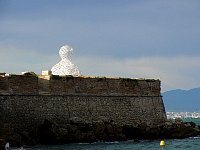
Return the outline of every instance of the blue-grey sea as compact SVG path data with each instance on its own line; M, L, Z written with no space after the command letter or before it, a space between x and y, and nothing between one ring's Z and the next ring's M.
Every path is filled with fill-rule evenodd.
M158 140L147 140L136 142L132 141L114 142L107 142L87 143L69 144L63 145L39 146L29 147L25 147L25 150L151 150L149 149L154 150L200 150L200 137L190 137L192 138L180 139L165 139L165 142L166 146L164 147L160 147L160 141ZM185 121L193 121L197 123L198 124L200 123L200 119L195 119L197 120L191 119L193 120L188 119ZM19 150L19 148L13 148L10 150Z
M145 141L135 142L131 141L119 142L114 142L92 143L88 144L90 143L82 144L84 143L74 144L59 145L49 146L43 146L29 147L31 148L25 147L26 150L151 150L149 149L154 150L200 150L200 138L196 137L192 137L194 138L181 139L165 140L166 146L164 147L160 147L160 142L159 140L151 141ZM15 148L11 150L19 150L19 148Z

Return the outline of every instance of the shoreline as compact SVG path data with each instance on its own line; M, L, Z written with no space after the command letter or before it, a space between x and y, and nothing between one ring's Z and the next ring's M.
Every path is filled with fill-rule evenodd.
M153 143L157 143L159 147L159 144L160 140L158 139L156 140L142 140L136 141L132 140L122 141L104 142L98 141L99 142L87 143L71 143L65 144L49 145L41 145L25 146L22 148L27 149L44 149L42 148L48 149L46 148L56 149L62 147L66 148L67 150L69 146L70 147L74 149L74 147L81 147L79 146L85 147L90 146L90 147L98 145L105 145L103 146L108 145L108 146L110 145L114 145L129 144L133 144L137 145L140 144L140 145L144 143L144 144L149 143L149 144ZM194 138L196 137L188 137L190 138L178 139L165 139L165 141L167 144L167 146L171 145L169 143L176 141L176 142L184 140L184 141L186 140L188 141L193 140L200 139L200 137ZM9 149L14 150L19 150L19 147L12 147ZM90 149L92 149L91 147Z
M193 137L198 137L200 134L200 126L198 126L193 122L182 122L181 120L177 120L174 122L168 121L161 125L155 127L151 127L145 124L135 126L131 125L118 126L113 122L98 122L91 124L78 121L79 122L74 121L64 127L59 126L52 122L45 120L44 123L36 127L34 127L32 131L18 131L14 129L9 130L10 134L7 138L1 140L1 150L3 150L7 139L11 145L15 147L19 147L22 145L28 146L45 145L58 145L78 143L83 143L83 144L87 143L108 142L119 142L128 141L139 142L145 140L150 140L173 139L181 139Z

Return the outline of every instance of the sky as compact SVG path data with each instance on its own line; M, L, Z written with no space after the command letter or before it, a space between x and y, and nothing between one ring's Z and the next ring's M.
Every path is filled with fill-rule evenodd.
M79 68L82 74L86 76L97 76L116 77L161 79L162 91L166 91L176 89L189 89L200 86L200 1L198 0L101 0L0 0L0 72L13 73L19 74L24 71L32 71L38 74L43 70L50 70L54 65L60 61L58 53L60 47L67 44L73 47L74 51L72 60Z

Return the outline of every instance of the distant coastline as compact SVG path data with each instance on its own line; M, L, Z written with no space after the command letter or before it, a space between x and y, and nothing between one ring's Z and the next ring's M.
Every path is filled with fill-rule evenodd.
M194 89L186 90L180 90L180 89L168 91L163 93L162 94L163 97L166 110L172 112L200 112L199 108L200 104L199 98L200 94L200 88L192 88Z
M200 120L200 112L166 112L167 117L168 119L172 119L181 118L181 119L188 118L199 118Z

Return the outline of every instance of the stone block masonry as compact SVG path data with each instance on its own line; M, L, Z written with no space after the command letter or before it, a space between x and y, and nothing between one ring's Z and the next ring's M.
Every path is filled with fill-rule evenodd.
M5 77L0 76L0 95L6 95L4 94L11 95L83 95L106 96L160 96L160 81L151 79L140 79L120 78L116 78L94 77L84 77L62 76L39 76L39 77L31 75L12 75L8 76L3 76Z
M82 122L91 123L97 121L113 121L119 125L124 125L128 124L133 125L137 125L142 123L146 123L150 126L157 125L165 122L165 113L163 107L163 103L161 97L131 97L127 96L123 97L117 96L68 96L31 96L22 95L20 96L9 95L5 96L0 96L0 116L1 120L5 123L9 123L13 126L18 129L25 129L30 130L35 126L43 123L45 119L49 120L58 124L68 124L70 121L70 119L77 118L82 120Z
M178 138L183 138L200 135L200 128L193 123L171 122L167 120L164 106L162 98L160 94L160 80L148 79L111 78L99 77L81 77L44 75L38 76L33 73L29 73L22 75L10 75L0 74L0 150L3 150L7 139L12 146L18 147L22 145L53 144L59 144L79 142L114 141L120 140L139 139L155 139Z
M51 119L56 118L59 120L69 121L69 118L74 117L79 117L90 122L96 119L98 120L102 118L112 120L121 124L131 124L143 121L155 124L163 122L166 118L164 107L160 93L160 80L140 79L118 78L92 77L84 77L62 76L39 76L39 77L31 75L9 75L11 76L0 77L0 92L1 102L0 104L1 112L1 117L9 119L13 115L17 114L26 115L26 116L21 117L33 120L35 118L37 122L44 119ZM2 114L7 113L10 115L2 115ZM18 122L16 119L13 123Z
M85 123L93 124L93 122L113 122L119 126L124 126L128 125L135 126L145 124L149 127L154 127L166 122L166 115L162 97L160 94L160 80L148 79L111 78L99 77L84 77L62 76L45 75L41 76L27 75L12 75L8 76L0 76L0 138L6 138L6 131L10 128L16 131L24 131L28 132L40 125L46 120L54 123L59 126L68 126L72 120L79 120Z

